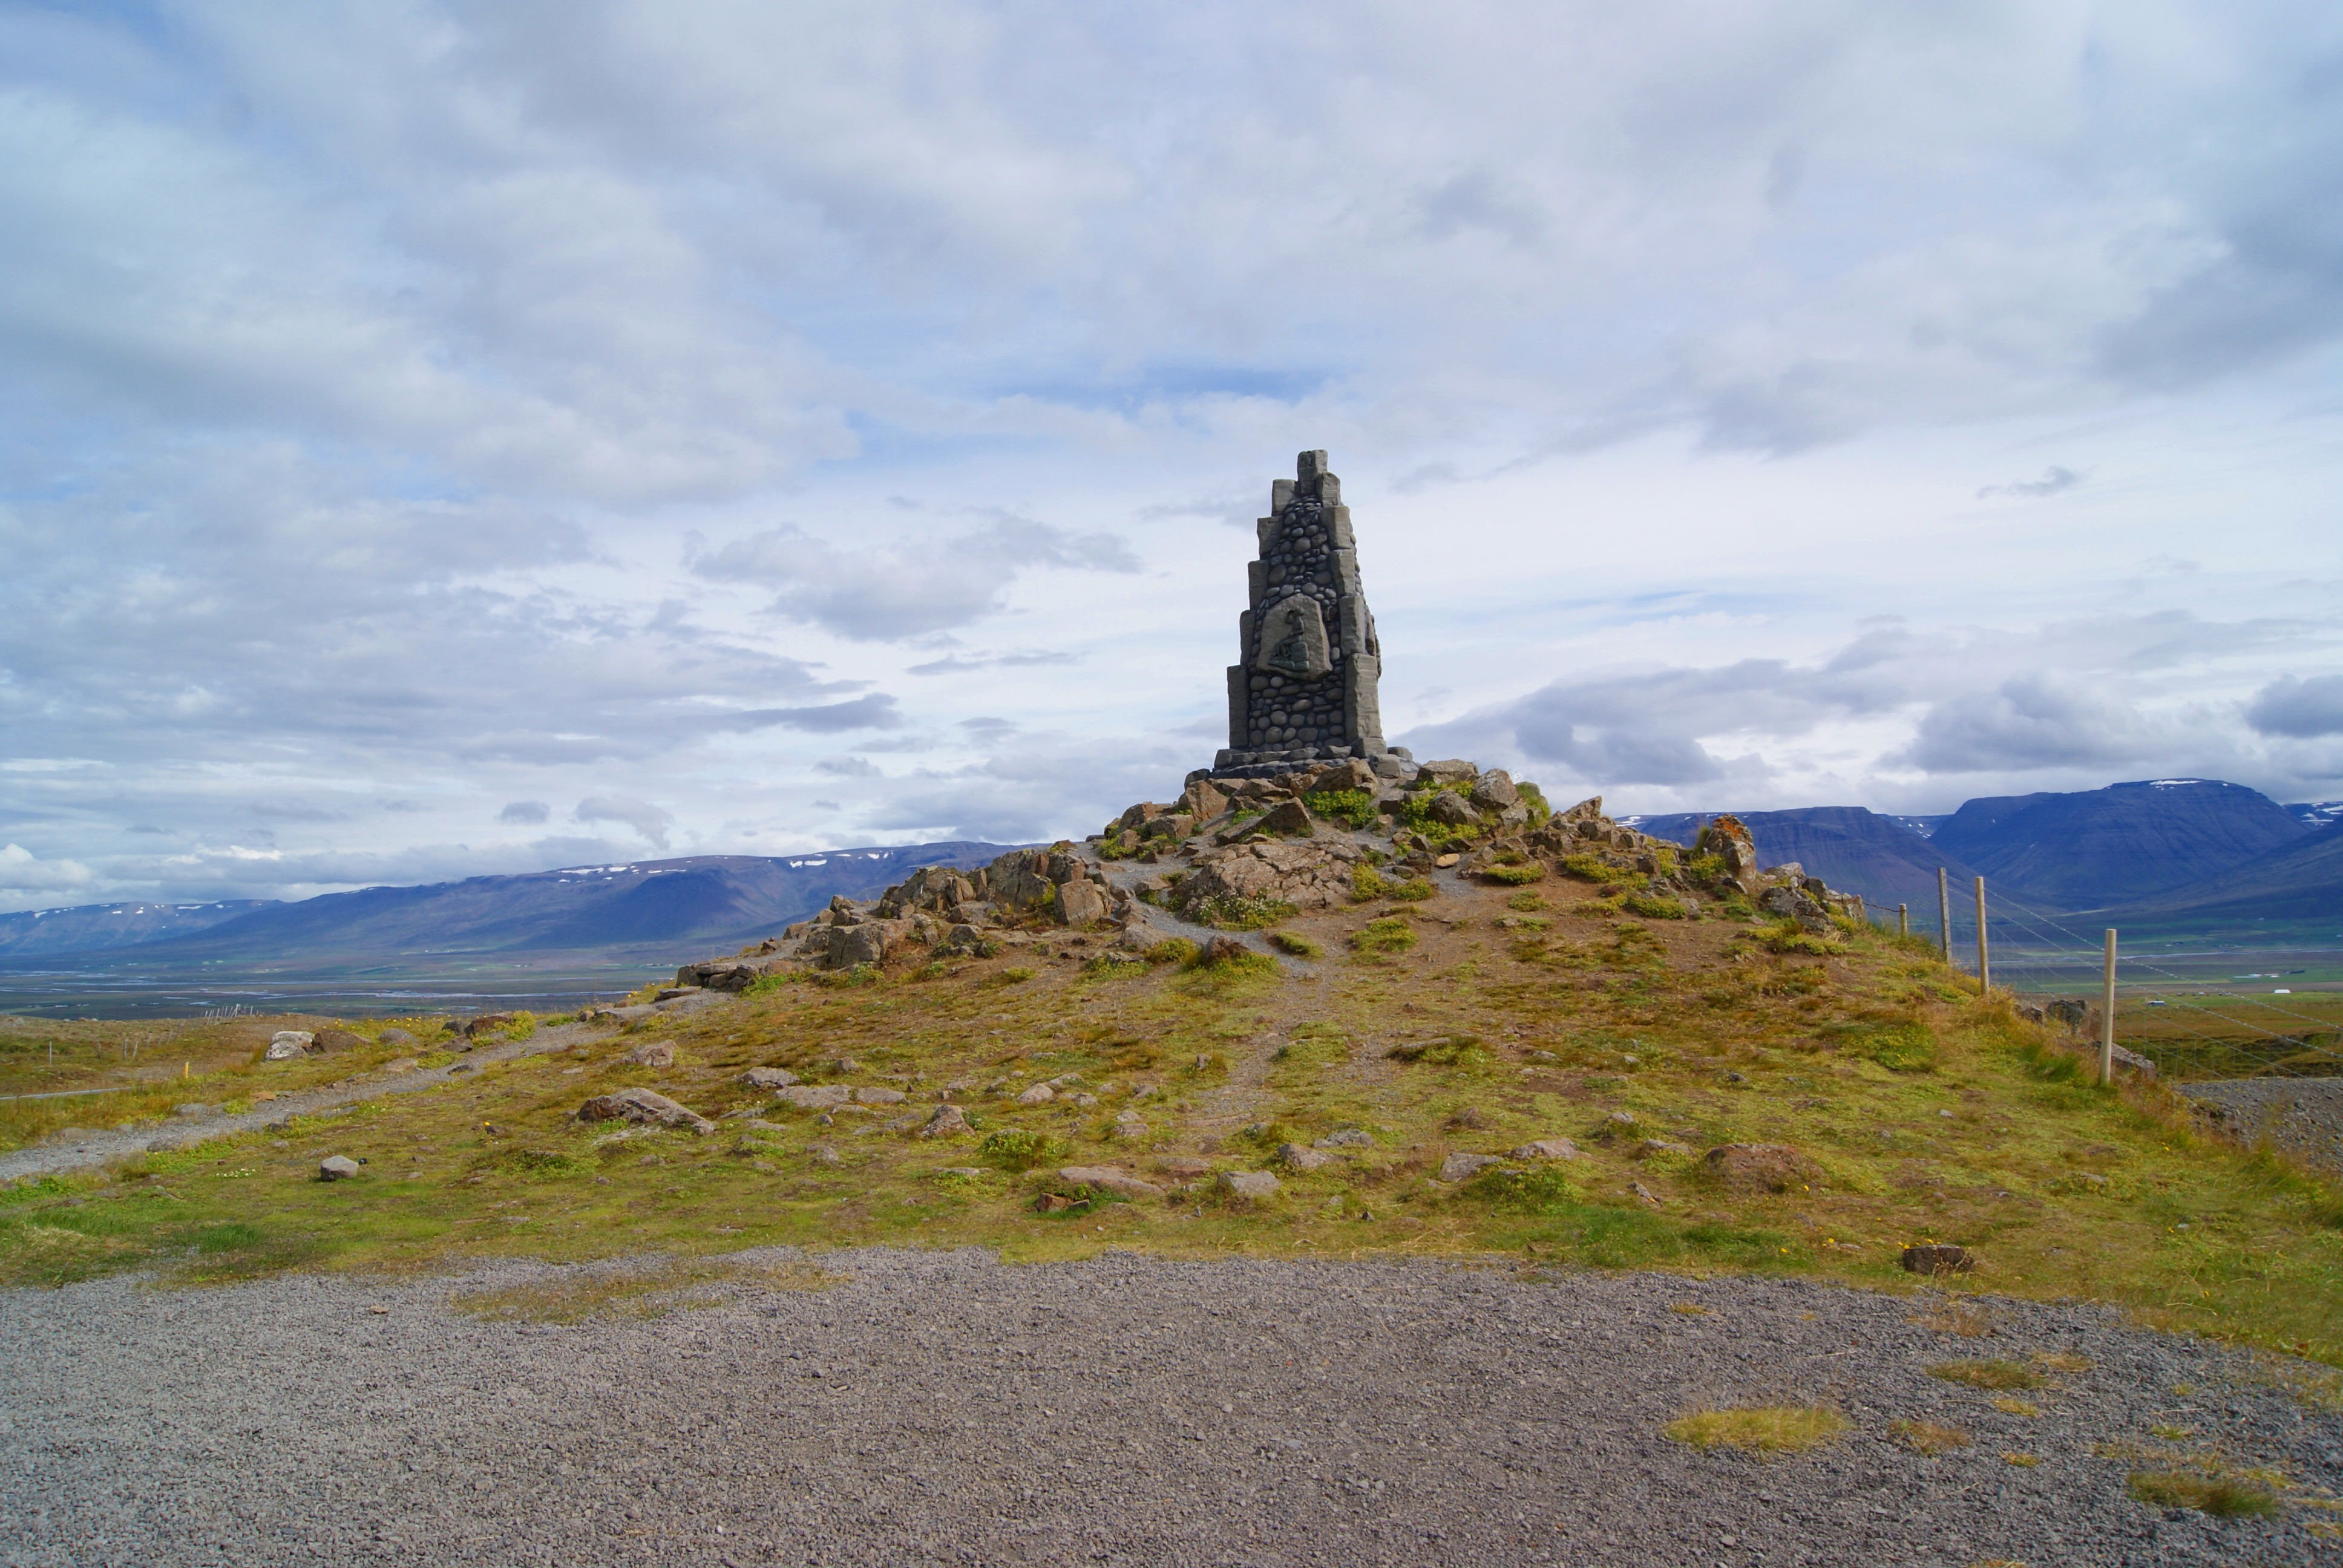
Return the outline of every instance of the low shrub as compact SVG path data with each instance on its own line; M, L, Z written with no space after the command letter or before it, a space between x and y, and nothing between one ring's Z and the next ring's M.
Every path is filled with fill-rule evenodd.
M1341 825L1354 831L1368 829L1373 825L1377 817L1373 795L1363 789L1328 791L1309 796L1305 803L1310 809L1322 819Z
M1147 950L1144 956L1148 962L1154 965L1174 964L1182 967L1192 966L1200 951L1195 942L1184 938L1172 938L1154 945Z
M1689 912L1676 898L1634 890L1621 900L1621 908L1626 911L1646 919L1687 920Z
M1601 885L1617 886L1641 881L1644 874L1630 869L1611 866L1593 853L1580 852L1565 856L1561 862L1561 868L1567 875Z
M2277 1500L2272 1493L2258 1485L2230 1477L2203 1475L2179 1472L2135 1473L2128 1477L2127 1490L2135 1500L2155 1507L2187 1507L2216 1517L2264 1515L2276 1512Z
M1487 1168L1472 1182L1472 1191L1496 1208L1529 1214L1562 1214L1581 1201L1581 1192L1561 1167L1547 1165L1526 1169Z
M1924 1021L1913 1020L1874 1030L1856 1037L1851 1043L1855 1050L1892 1071L1912 1073L1933 1071L1938 1061L1937 1045L1932 1030Z
M1546 869L1541 862L1530 861L1520 864L1493 866L1482 872L1485 879L1502 885L1523 886L1543 880L1546 874Z
M1412 878L1390 883L1385 896L1391 900L1405 902L1423 901L1432 898L1436 890L1428 879Z
M1063 1157L1066 1147L1054 1138L1025 1129L1002 1127L986 1135L978 1147L979 1157L1005 1169L1023 1171Z
M1299 911L1292 902L1263 897L1242 899L1223 895L1194 900L1185 910L1190 920L1222 930L1262 930L1292 918Z
M1319 944L1297 934L1281 931L1272 934L1268 940L1274 948L1292 956L1306 959L1315 959L1322 956L1322 950Z
M1396 917L1387 917L1373 920L1350 937L1350 945L1362 954L1386 955L1406 951L1416 945L1418 939L1411 921Z
M1518 912L1528 913L1538 911L1548 907L1547 902L1542 896L1530 892L1523 892L1512 895L1506 901L1508 909Z
M1767 951L1781 955L1838 956L1847 952L1845 944L1826 936L1806 930L1794 920L1783 920L1766 929L1762 939Z

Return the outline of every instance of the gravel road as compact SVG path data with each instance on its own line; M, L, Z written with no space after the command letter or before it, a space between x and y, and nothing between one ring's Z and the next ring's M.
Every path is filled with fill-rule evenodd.
M2251 1145L2267 1138L2271 1143L2308 1162L2343 1174L2343 1078L2292 1079L2263 1078L2175 1084L2181 1093L2208 1107L2228 1133Z
M568 1277L540 1264L399 1284L317 1275L169 1293L126 1281L0 1295L0 1563L33 1565L190 1564L1344 1563L1861 1564L2313 1563L2338 1553L2305 1525L2336 1517L2289 1503L2275 1517L2221 1520L2131 1502L2125 1477L2140 1462L2095 1456L2100 1445L2167 1443L2283 1469L2307 1497L2343 1484L2343 1418L2297 1402L2244 1354L2127 1328L2098 1309L1991 1302L1992 1334L1961 1339L1910 1321L1925 1303L1795 1282L1267 1261L1170 1262L1116 1253L1084 1263L1008 1268L972 1251L837 1253L818 1261L845 1279L824 1292L730 1282L698 1309L565 1328L476 1319L450 1310L452 1292ZM1833 1403L1855 1429L1835 1447L1775 1461L1679 1447L1658 1429L1686 1408L1785 1400ZM1923 1369L1951 1358L2045 1352L2084 1353L2095 1365L2027 1394L2040 1414L2004 1412L1986 1392L1931 1379ZM1935 1419L1975 1434L1969 1448L1927 1460L1887 1440L1896 1417Z

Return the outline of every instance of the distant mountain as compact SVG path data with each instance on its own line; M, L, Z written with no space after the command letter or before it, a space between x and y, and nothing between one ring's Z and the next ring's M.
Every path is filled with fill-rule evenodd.
M2284 927L2304 938L2328 940L2343 936L2343 822L2335 822L2222 873L2106 913L2107 924L2128 929L2178 930L2227 936L2258 935Z
M114 950L206 930L272 905L275 900L233 900L205 903L118 903L0 914L0 960Z
M406 888L383 887L252 907L206 929L166 934L156 940L80 950L78 958L110 967L173 968L235 962L498 955L633 949L668 950L698 944L719 946L768 935L821 909L834 894L870 899L920 865L981 865L1008 848L983 842L951 841L900 847L848 849L788 858L715 856L578 868ZM104 929L93 911L68 910L89 925ZM64 955L53 946L40 954L45 963Z
M1893 818L1852 806L1735 813L1753 836L1763 866L1795 861L1835 889L1860 894L1875 910L1891 914L1899 903L1910 906L1916 921L1935 920L1938 867L1950 872L1956 896L1976 875L1967 865ZM1712 813L1659 815L1624 819L1646 834L1688 845Z
M1971 799L1940 826L1928 841L1932 848L1966 861L2015 898L2069 911L2134 903L2226 873L2303 838L2313 829L2278 803L2245 786L2207 779L2164 779L2116 784L2098 790Z
M2286 804L2284 809L2314 830L2343 819L2343 799L2320 802L2300 802Z

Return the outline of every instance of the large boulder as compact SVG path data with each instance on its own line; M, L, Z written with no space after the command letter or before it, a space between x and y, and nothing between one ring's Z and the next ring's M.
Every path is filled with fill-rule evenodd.
M1828 934L1834 928L1823 907L1801 886L1777 886L1766 890L1758 900L1758 907L1767 914L1794 920L1803 929L1817 934Z
M1421 764L1414 779L1419 785L1436 786L1467 784L1477 776L1478 770L1473 762L1461 759L1440 759Z
M1519 789L1508 773L1502 769L1492 769L1476 777L1470 793L1471 803L1485 810L1500 812L1520 802Z
M700 1136L715 1131L715 1123L665 1096L645 1089L630 1088L591 1098L582 1104L575 1115L582 1121L622 1121L639 1125L687 1128Z
M753 1089L769 1091L784 1089L798 1084L799 1081L796 1074L785 1069L771 1067L758 1067L748 1070L738 1081L744 1086Z
M1283 901L1302 909L1335 907L1349 902L1353 869L1364 860L1364 851L1346 839L1329 837L1302 841L1258 840L1207 850L1198 856L1194 869L1175 886L1168 899L1175 911L1195 919L1215 902L1245 902L1259 900Z
M1694 854L1714 854L1724 862L1725 878L1746 892L1755 891L1759 869L1757 852L1750 833L1736 817L1725 814L1712 819L1702 827L1694 840Z
M1070 926L1087 926L1107 919L1110 908L1108 897L1103 888L1085 879L1067 881L1057 886L1057 904L1054 911L1060 920Z
M1463 797L1453 791L1443 790L1436 794L1425 810L1425 814L1436 822L1452 827L1463 827L1475 824L1479 818L1472 805Z
M363 1037L350 1030L336 1027L328 1027L316 1031L310 1049L316 1054L329 1054L363 1048L368 1043Z
M280 1030L274 1033L264 1054L264 1060L279 1060L298 1059L308 1055L316 1036L311 1031L293 1030Z

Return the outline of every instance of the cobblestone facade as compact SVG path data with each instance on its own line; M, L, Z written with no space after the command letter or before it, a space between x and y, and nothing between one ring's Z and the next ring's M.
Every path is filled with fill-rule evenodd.
M1249 607L1240 618L1241 661L1228 669L1230 742L1210 771L1216 777L1262 777L1345 757L1373 760L1393 756L1383 739L1379 708L1380 644L1361 583L1349 510L1341 501L1340 480L1326 468L1326 452L1308 450L1298 455L1295 478L1272 484L1271 515L1258 519L1259 557L1250 567Z

